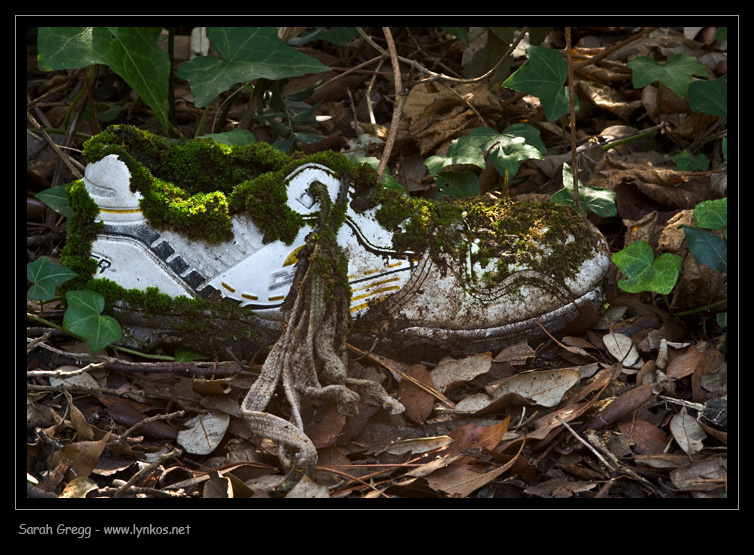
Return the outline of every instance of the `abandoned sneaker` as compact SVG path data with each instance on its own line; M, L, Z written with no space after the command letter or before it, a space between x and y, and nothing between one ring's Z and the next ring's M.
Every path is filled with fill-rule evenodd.
M106 278L127 290L155 288L171 297L232 301L255 317L247 322L267 339L282 329L282 304L291 289L299 254L318 217L320 204L312 186L323 187L334 200L345 180L350 200L344 214L336 214L337 242L348 261L347 278L350 289L351 333L355 340L389 353L417 344L452 353L499 349L516 340L542 333L538 322L554 334L576 315L578 303L599 304L609 261L605 240L591 224L567 207L546 203L517 203L490 196L465 200L444 199L433 201L410 198L374 185L374 172L332 153L296 161L261 143L235 148L206 139L175 143L128 126L113 126L85 145L88 161L84 179L69 188L69 196L84 195L96 204L91 222L82 216L72 227L96 231L76 233L76 237L91 237L90 255L96 262L95 278ZM162 341L167 335L141 331L139 343ZM87 252L79 244L71 252ZM80 200L71 206L87 206Z

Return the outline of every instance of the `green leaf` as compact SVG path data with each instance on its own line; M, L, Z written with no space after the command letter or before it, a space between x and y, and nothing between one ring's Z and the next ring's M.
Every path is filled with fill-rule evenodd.
M681 54L677 54L666 61L662 66L654 59L644 56L635 58L626 64L633 72L632 80L634 88L638 89L643 88L655 82L659 82L671 89L681 98L686 97L691 78L695 76L704 78L708 76L706 69L696 58Z
M727 312L723 313L718 313L716 318L718 325L722 328L727 328Z
M474 129L468 134L452 141L445 156L439 155L432 156L426 159L424 163L427 167L431 175L435 176L441 172L444 168L456 165L474 165L482 169L486 167L484 156L487 144L499 133L488 127L480 127Z
M248 28L240 27L207 28L207 36L220 57L201 56L182 64L177 73L178 77L189 81L194 98L194 102L197 107L206 107L220 94L238 83L244 83L261 78L275 80L326 71L330 69L316 59L301 53L277 37L277 28L271 27Z
M122 331L118 322L112 317L100 314L104 308L104 297L96 292L85 290L83 291L69 291L66 295L68 307L63 319L63 329L85 340L92 352L96 354L107 346L120 340L122 336Z
M36 194L35 197L44 203L57 213L69 219L75 215L75 211L69 206L66 194L66 185L61 186L57 186L46 189Z
M709 166L709 159L701 153L694 157L684 149L684 150L671 158L676 165L678 170L683 171L705 171Z
M443 169L456 165L474 165L482 169L486 167L485 154L488 154L488 159L502 176L506 176L509 182L514 178L522 162L532 159L543 159L546 152L546 148L540 137L538 130L529 124L522 123L512 125L500 133L488 127L475 128L467 135L453 141L450 145L446 156L431 156L425 162L430 174L436 177L443 171L444 185L453 182L454 191L479 189L478 179L474 188L469 177L453 178ZM455 188L457 184L461 189Z
M570 112L569 92L564 85L567 79L567 64L561 52L544 47L530 45L527 49L527 61L503 83L503 86L538 97L541 101L547 121L553 121ZM574 97L575 109L578 110L578 98Z
M50 300L54 298L57 286L78 276L79 274L60 265L52 262L46 257L42 257L31 263L27 264L27 280L32 283L27 293L28 300Z
M138 27L40 27L38 32L39 68L45 71L85 67L95 64L105 64L125 80L134 91L153 111L155 116L165 129L167 129L168 86L170 77L170 62L168 54L156 43L162 28Z
M686 226L682 226L685 233L690 252L698 261L712 268L721 272L727 272L727 241L706 230Z
M507 177L508 182L512 181L517 173L521 163L533 159L543 160L547 150L542 141L538 130L529 124L519 123L508 127L502 134L495 138L489 149L488 159L503 177Z
M460 198L472 196L479 194L480 186L478 178L476 174L472 172L441 172L436 178L437 185L442 196L452 196L456 198Z
M692 111L699 113L704 113L720 117L727 117L727 75L724 75L716 80L708 81L696 81L690 84L688 88L689 105Z
M612 260L621 272L627 279L618 282L619 288L629 293L637 293L647 291L652 291L662 294L667 294L671 292L677 281L680 267L682 260L680 256L666 252L654 260L654 252L651 246L643 241L635 241L622 250L612 255Z
M607 189L585 186L579 181L579 198L581 203L584 208L591 211L601 217L608 218L617 214L617 208L615 202L616 196L616 192ZM564 205L573 206L573 172L568 164L563 164L563 178L564 188L552 195L551 202Z
M174 358L176 362L190 362L203 359L203 358L200 354L190 351L176 348L174 351Z
M695 206L694 213L694 217L697 227L707 229L720 229L727 230L727 197L725 198L701 202Z
M205 137L210 138L220 143L237 146L241 146L256 142L256 139L253 133L247 129L235 128L230 131L206 135Z

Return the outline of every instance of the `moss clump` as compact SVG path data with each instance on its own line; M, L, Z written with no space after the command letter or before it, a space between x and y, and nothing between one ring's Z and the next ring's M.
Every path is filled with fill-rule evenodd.
M63 290L73 290L81 287L81 283L86 281L95 273L98 262L91 258L91 245L104 224L94 221L99 212L99 208L89 195L82 180L77 180L67 185L66 194L69 205L76 214L67 223L67 239L61 255L61 262L65 267L78 273L79 277L64 284Z
M299 166L308 163L319 163L329 168L337 175L348 175L350 184L359 190L366 191L377 187L377 173L367 165L353 163L343 156L332 152L323 152L300 159L291 158L265 143L236 146L225 145L206 138L187 141L170 140L127 125L114 125L85 143L84 156L91 164L110 154L115 154L128 166L131 176L131 190L142 193L141 207L150 224L157 229L172 229L190 238L218 242L232 239L231 215L246 212L264 234L264 242L279 240L291 243L305 222L302 216L288 207L285 178ZM95 221L100 209L89 196L81 179L70 184L67 189L68 201L75 214L68 223L67 240L62 256L63 263L81 276L69 283L70 287L96 290L105 296L109 307L118 300L146 313L182 315L187 329L195 329L199 322L212 322L206 317L207 311L220 317L233 318L243 313L248 318L248 311L232 312L239 309L235 304L184 298L173 299L156 291L128 291L108 280L94 279L98 263L91 258L91 246L103 224ZM336 211L338 225L343 222L344 209Z
M373 194L374 201L380 205L376 213L377 220L385 228L393 231L393 247L400 252L426 252L443 268L441 253L462 262L461 266L484 268L478 275L470 275L469 287L495 285L522 267L540 272L561 282L574 276L577 268L592 252L595 245L591 233L583 219L569 207L550 203L517 202L509 199L500 199L490 196L459 199L445 197L435 201L407 197L390 190L382 190Z
M192 239L202 239L212 242L222 242L232 239L231 216L243 212L248 213L263 234L265 241L281 240L290 244L304 224L303 218L288 207L285 177L302 164L312 162L323 164L338 174L348 172L354 182L364 189L376 186L376 172L367 166L350 162L342 155L326 152L295 160L265 143L255 143L239 146L224 145L208 138L181 141L169 140L128 125L114 125L85 143L83 152L88 162L94 162L110 154L116 154L128 167L132 177L131 189L144 195L141 204L145 216L156 229L172 229Z

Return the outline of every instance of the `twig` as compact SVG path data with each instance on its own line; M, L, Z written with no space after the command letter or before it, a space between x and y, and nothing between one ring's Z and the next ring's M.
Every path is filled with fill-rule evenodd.
M381 366L387 370L405 379L436 398L441 402L451 408L455 408L455 404L451 400L435 389L423 383L409 375L391 366L380 356L371 354L360 349L359 348L347 343L347 348L361 357L365 357Z
M571 147L571 151L572 157L571 164L573 184L573 202L584 219L586 215L580 201L578 186L578 179L577 154L575 133L576 129L575 116L574 84L573 73L573 63L571 47L571 27L565 27L566 51L568 74L568 85L570 109L569 125L570 129Z
M577 71L606 57L615 51L645 36L658 29L660 27L649 27L630 37L621 42L604 49L603 51L587 60L579 63L574 66L574 70Z
M182 449L177 448L160 456L150 464L142 468L131 477L123 486L119 487L113 496L115 498L121 497L124 494L139 480L144 476L158 467L165 461L171 458L177 457L182 454Z
M555 414L555 418L564 425L567 430L580 442L593 452L593 453L603 464L605 466L613 472L617 469L601 455L595 448L591 446L589 442L580 437L573 429L570 425L559 416Z
M78 179L82 177L81 173L72 163L69 158L51 138L46 131L28 111L27 113L27 119L37 131L45 140L49 145L58 155L68 168L74 177Z
M180 410L175 412L166 414L158 414L144 419L138 422L124 432L117 441L120 444L124 443L128 437L140 427L146 424L162 420L166 420L172 418L180 418L186 414L184 410Z
M408 92L404 90L402 82L398 57L394 42L389 28L384 26L383 30L387 43L393 70L395 97L396 102L393 111L391 124L378 168L378 180L381 179L386 168L397 134L402 111Z
M492 69L480 76L472 78L458 78L449 76L441 73L433 72L414 60L397 56L398 61L405 63L422 73L429 75L429 79L439 79L456 83L472 83L482 81L488 79L507 60L528 31L528 27L524 27L518 37L514 42L509 49ZM357 30L362 37L384 57L388 57L390 55L361 29L357 27Z

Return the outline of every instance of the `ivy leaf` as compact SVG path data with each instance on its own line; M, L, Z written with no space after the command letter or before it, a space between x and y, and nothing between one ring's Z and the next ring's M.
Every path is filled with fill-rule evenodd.
M477 175L472 172L442 172L436 176L436 181L440 192L442 196L452 196L456 198L462 198L477 195L480 189L480 185Z
M213 139L217 142L235 146L242 146L256 142L256 139L253 133L247 129L235 128L230 131L204 135L204 137Z
M629 293L637 293L647 291L652 291L662 294L667 294L671 292L677 281L680 267L682 260L680 256L670 253L664 253L655 260L653 248L645 241L635 241L622 250L612 255L612 260L620 271L627 279L618 282L619 288Z
M632 80L634 88L638 89L643 88L655 82L659 82L671 89L681 98L686 97L692 76L704 78L708 77L706 69L696 58L682 54L678 54L668 59L663 65L650 57L642 56L633 59L626 64L633 72Z
M485 154L496 170L510 182L516 174L522 162L532 159L543 159L546 152L546 148L540 137L539 130L528 124L522 123L509 126L501 133L489 127L477 127L467 135L451 142L446 156L431 156L424 162L429 171L441 186L450 185L451 189L445 189L443 194L451 194L457 197L465 190L465 196L478 193L479 189L478 179L472 173L473 177L461 174L454 176L449 172L443 170L454 165L474 165L482 169L486 167Z
M488 158L502 176L507 177L508 182L512 181L522 163L531 159L543 160L547 150L541 138L538 130L529 124L521 123L509 126L502 134L493 139L493 143L490 147Z
M70 219L75 215L75 211L69 207L66 192L66 186L56 186L42 190L34 196L53 210L59 214L69 219Z
M727 197L725 198L701 202L695 206L694 213L694 217L697 227L707 229L719 229L726 230L725 234L727 237Z
M425 160L424 164L426 165L431 175L436 176L445 168L455 165L474 165L482 169L486 167L485 158L484 160L485 146L499 133L488 127L480 127L472 130L469 134L452 141L445 156L439 155L431 156Z
M686 226L682 226L685 233L689 249L693 256L700 262L720 272L727 272L727 241L706 230Z
M85 340L92 352L96 354L107 346L120 340L122 336L122 331L120 325L114 318L101 314L105 304L103 296L93 291L84 290L82 291L70 291L66 293L67 309L63 319L63 329Z
M178 70L177 76L190 82L195 105L200 108L208 105L220 94L238 83L244 83L260 78L275 80L326 71L330 69L313 57L301 53L287 44L277 36L277 28L271 27L248 28L242 27L228 27L226 28L207 28L207 36L220 57L201 56L182 64Z
M544 47L531 45L527 49L527 61L503 83L503 86L538 97L541 101L547 121L555 121L570 111L569 93L564 85L567 78L567 64L561 52ZM575 109L578 110L578 98L574 97Z
M601 188L584 186L579 179L579 198L581 203L584 208L591 211L601 217L608 218L617 214L617 209L615 201L616 195L615 191ZM568 164L563 164L563 180L564 188L553 194L550 200L554 203L573 206L573 172Z
M50 300L54 298L56 287L78 276L79 274L61 265L52 262L46 257L42 257L31 263L27 264L27 280L32 283L27 293L28 300Z
M720 117L727 117L727 75L724 75L716 80L708 81L696 81L690 84L688 88L689 105L692 111L699 113L704 113Z
M105 64L125 80L134 91L152 110L163 128L167 129L168 85L170 77L170 61L166 52L156 43L162 29L158 27L40 27L38 32L39 68L44 71L79 68L97 64Z
M710 161L705 155L700 153L696 156L692 156L686 149L672 157L673 162L675 163L679 171L705 171L709 166Z

